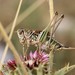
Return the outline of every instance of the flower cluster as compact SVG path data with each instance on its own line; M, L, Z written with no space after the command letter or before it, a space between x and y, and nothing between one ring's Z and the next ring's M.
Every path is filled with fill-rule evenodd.
M22 58L22 62L30 69L33 69L34 67L38 67L40 63L41 64L46 64L48 62L48 58L49 58L48 54L47 54L44 52L43 51L39 52L37 50L33 52L28 53L30 54L24 57L26 58ZM10 60L7 62L7 66L9 69L14 71L15 70L17 66L15 60Z
M48 62L48 58L49 58L48 54L46 54L46 53L42 51L40 52L36 50L35 52L30 52L28 56L26 58L25 56L24 63L31 69L35 67L38 67L40 65L38 64L42 64L40 63L44 64Z

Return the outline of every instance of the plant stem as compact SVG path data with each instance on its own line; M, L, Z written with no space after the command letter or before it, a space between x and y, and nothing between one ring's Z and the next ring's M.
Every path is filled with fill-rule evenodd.
M2 24L0 22L0 30L3 36L3 37L6 42L7 43L8 43L10 49L14 55L15 59L17 64L21 64L20 65L24 73L24 75L28 75L25 65L23 64L17 52L17 51L10 40L5 31Z
M54 53L54 49L53 47L49 54L49 64L48 71L49 69L48 74L49 75L53 75L53 65ZM53 0L49 0L49 8L50 18L50 22L52 20L54 13L54 9ZM49 35L52 35L52 28L50 32L51 34ZM50 37L50 39L51 39L51 38Z
M21 5L23 0L20 0L16 14L13 22L12 27L10 32L9 39L11 39L15 28L18 16L20 11ZM7 53L8 49L8 44L6 44L6 46L2 56L1 63L2 64L3 63ZM0 70L2 66L1 64L0 68Z
M48 75L53 75L53 64L54 54L54 50L53 48L50 52L49 57L49 70Z
M50 21L53 17L54 13L54 9L53 0L49 0L49 9L50 17Z
M43 75L42 69L40 68L38 69L37 70L37 75Z

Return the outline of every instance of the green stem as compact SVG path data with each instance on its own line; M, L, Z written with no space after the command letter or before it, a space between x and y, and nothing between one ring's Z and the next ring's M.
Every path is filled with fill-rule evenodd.
M41 63L37 69L37 75L43 75L43 71Z
M37 75L43 75L41 69L38 69L37 71Z
M50 51L49 58L49 66L48 71L49 69L48 74L49 75L53 75L53 65L54 53L54 48Z

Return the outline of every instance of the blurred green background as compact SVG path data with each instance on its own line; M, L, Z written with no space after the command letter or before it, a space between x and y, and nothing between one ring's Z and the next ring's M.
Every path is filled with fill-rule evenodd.
M58 28L55 34L55 39L56 39L64 45L70 47L75 47L75 0L54 0L54 10L58 12L60 14L64 14L65 16L64 20L62 22ZM20 54L21 51L22 53L22 46L19 42L18 38L15 32L17 29L22 28L27 29L40 30L44 29L49 22L49 9L48 0L45 0L40 6L29 15L20 23L16 26L12 39L12 41L14 45ZM19 2L19 0L0 0L0 20L2 23L4 27L4 28L8 27L8 26L14 19L15 15ZM68 63L70 63L70 65L75 64L75 59L74 61L75 55L75 50L67 50L63 51L60 51L55 53L54 63L55 67L55 70L60 68L64 66ZM22 6L20 11L20 15L21 14L29 8L37 1L41 2L39 1L41 0L23 0ZM1 42L0 40L0 58L1 58L5 45L5 43L3 39ZM10 58L12 58L12 54L9 50L6 58L5 61L9 59ZM74 73L74 70L69 73L66 75L74 75L75 71ZM31 9L32 10L34 7ZM36 5L35 6L36 8ZM11 26L12 28L12 25Z

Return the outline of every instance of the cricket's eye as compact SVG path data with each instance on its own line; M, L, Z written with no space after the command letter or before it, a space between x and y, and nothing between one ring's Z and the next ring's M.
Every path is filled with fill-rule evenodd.
M25 32L23 30L19 32L20 35Z

